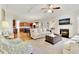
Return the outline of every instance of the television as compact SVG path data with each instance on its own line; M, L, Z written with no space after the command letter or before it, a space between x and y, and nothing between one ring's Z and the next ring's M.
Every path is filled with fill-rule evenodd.
M70 24L70 18L65 18L63 19L59 19L59 25L66 25Z

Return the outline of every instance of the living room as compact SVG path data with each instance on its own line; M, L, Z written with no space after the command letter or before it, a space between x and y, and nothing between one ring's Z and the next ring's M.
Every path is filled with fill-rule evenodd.
M26 46L28 42L29 45L27 46L30 47L29 51L30 50L32 50L28 53L34 54L32 53L37 54L47 54L47 53L51 54L70 53L79 53L79 50L78 52L79 46L78 48L75 44L76 49L77 47L76 51L74 48L72 49L68 46L70 46L70 43L74 45L74 41L76 41L78 42L79 35L78 37L79 29L78 25L79 19L79 14L78 9L79 11L78 5L79 7L78 3L77 5L71 4L72 5L68 4L54 4L56 5L50 4L27 4L21 5L22 4L17 5L17 4L12 5L14 4L7 5L9 4L5 4L0 6L0 13L1 11L0 16L1 17L0 20L1 24L0 25L0 33L1 39L6 39L1 41L4 41L4 43L11 41L9 45L12 45L14 47L15 44L17 45L17 43L15 43L17 41L17 39L22 40L20 41L25 42ZM10 53L18 53L20 52L15 52L15 49L14 52L7 51ZM63 44L65 47L64 49ZM25 47L22 48L26 49ZM24 52L23 53L26 51L24 50L23 50ZM69 44L64 44L66 43L67 43ZM5 46L4 49L6 49ZM18 47L17 49L19 49ZM71 40L72 39L74 40ZM13 43L14 41L14 44ZM23 45L24 47L24 44ZM73 52L74 51L76 52Z

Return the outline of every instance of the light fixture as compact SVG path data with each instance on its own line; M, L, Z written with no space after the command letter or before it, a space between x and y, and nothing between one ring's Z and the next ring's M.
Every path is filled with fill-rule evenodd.
M55 5L54 7L54 4L48 4L47 7L42 8L40 8L46 12L53 13L55 9L56 10L61 8L60 7Z
M46 12L52 13L52 10L50 9Z
M6 20L2 21L2 28L6 29L9 28L9 25L8 21L4 21Z

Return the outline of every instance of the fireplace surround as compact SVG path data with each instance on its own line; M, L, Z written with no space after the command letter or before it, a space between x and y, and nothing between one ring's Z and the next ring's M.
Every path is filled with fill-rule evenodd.
M60 33L62 37L69 38L69 29L60 29Z

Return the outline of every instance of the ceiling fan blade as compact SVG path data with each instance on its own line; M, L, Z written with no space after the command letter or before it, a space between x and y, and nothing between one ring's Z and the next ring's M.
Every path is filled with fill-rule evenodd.
M47 11L44 11L44 13L47 13Z
M54 7L56 8L52 8L55 9L60 9L60 7Z
M43 10L48 8L41 8Z
M40 8L43 10L44 9L48 9L46 8Z

